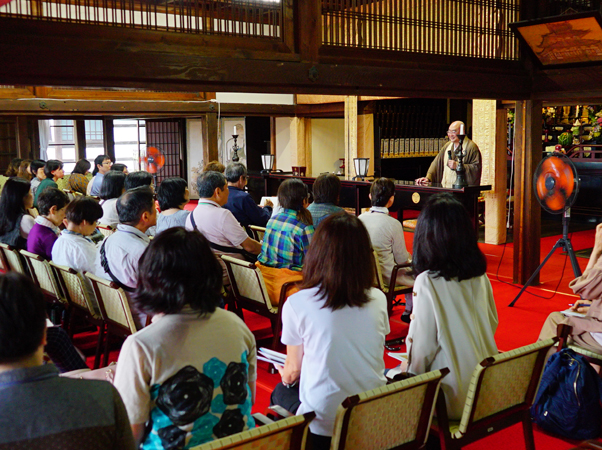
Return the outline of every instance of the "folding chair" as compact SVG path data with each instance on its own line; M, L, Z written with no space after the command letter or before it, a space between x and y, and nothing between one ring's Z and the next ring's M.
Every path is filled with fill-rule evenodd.
M0 252L2 261L6 271L14 271L20 273L24 275L29 276L23 258L17 249L9 245L0 242Z
M88 322L97 327L99 333L96 350L94 366L95 369L99 367L100 357L106 324L101 314L100 308L93 292L90 291L91 287L86 285L87 282L83 275L74 269L50 262L51 267L54 269L57 279L70 306L70 315L67 330L71 339L73 335L73 315L80 315Z
M230 281L233 294L237 307L241 316L242 314L241 308L247 309L270 319L273 333L272 349L276 350L282 326L281 317L282 307L287 297L287 292L288 288L296 283L295 281L284 283L281 289L280 296L279 306L272 305L261 271L252 263L225 255L221 255L221 258L225 263Z
M376 275L375 286L385 294L387 298L387 304L389 315L391 315L394 306L405 304L405 302L395 302L396 297L403 294L412 293L414 287L403 285L395 285L393 289L385 284L381 269L377 252L374 249L373 254L373 262ZM400 269L411 267L411 263L395 264L390 277L392 283L397 280L397 276Z
M253 234L255 240L259 242L262 242L265 234L266 229L267 228L254 225L249 225L249 227Z
M436 408L437 418L432 430L439 434L442 449L457 449L490 435L516 423L522 422L526 449L535 450L530 410L540 380L548 350L557 342L557 338L542 341L487 358L478 365L473 373L462 415L461 421L449 421L443 391L439 395Z
M426 443L433 413L442 378L449 373L448 367L416 376L359 394L348 398L338 407L331 446L331 450L356 449L387 450L392 449L418 449Z
M387 299L387 308L389 317L392 316L394 306L405 305L405 301L396 302L395 300L398 295L404 295L413 292L413 286L395 285L392 290L390 286L386 286L383 276L376 250L373 250L373 262L376 275L375 286L384 293ZM393 351L398 350L397 346L404 343L405 337L387 340L384 346ZM411 263L394 264L390 279L392 282L397 279L398 271L403 268L411 267Z
M242 450L258 449L265 450L305 450L309 423L315 417L315 413L311 412L303 415L299 415L275 422L197 446L191 448L191 450L233 450L237 449Z
M61 322L62 327L67 329L70 310L70 306L56 278L54 271L47 260L39 255L28 252L20 249L20 253L24 258L32 279L37 286L42 290L47 302L51 305L50 318L53 323ZM65 315L61 315L63 310L65 310Z
M97 228L105 237L105 238L111 236L114 232L115 234L116 229L114 226L108 225L98 225Z
M86 271L85 277L89 279L91 283L98 302L102 318L106 323L106 333L103 366L107 366L108 362L111 335L124 338L138 331L132 315L128 299L124 290L120 288L112 281L106 280Z

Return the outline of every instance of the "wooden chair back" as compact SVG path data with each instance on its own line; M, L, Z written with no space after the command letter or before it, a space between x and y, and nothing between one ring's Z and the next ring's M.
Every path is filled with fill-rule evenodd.
M303 415L294 416L220 439L215 440L198 446L192 447L191 450L250 450L254 449L269 450L302 450L306 448L306 444L309 422L315 417L315 413L311 412Z
M121 334L125 336L135 333L137 330L125 291L117 286L114 282L101 278L86 271L85 276L90 281L98 303L101 315L110 327L116 331L121 331Z
M278 311L278 307L272 305L268 293L261 271L252 263L226 255L220 255L225 264L228 274L234 295L239 305L260 314L264 315L268 314L275 315Z
M262 242L267 228L254 225L249 225L249 227L253 234L254 239L259 242Z
M2 256L2 260L4 267L5 271L13 271L29 276L29 274L27 271L25 263L23 258L17 249L7 244L0 243L0 253Z
M449 373L449 369L443 368L397 382L347 398L338 408L336 417L331 450L356 449L386 450L391 449L417 449L422 447L426 442L442 378Z
M443 448L459 448L516 423L522 422L525 440L527 449L534 449L532 426L529 410L533 402L543 369L548 350L557 342L557 337L539 342L486 358L476 367L471 380L462 416L459 422L448 421L444 395L440 393L437 403L437 426Z
M68 196L69 200L69 201L73 201L75 197L74 195L74 191L73 191L69 189L63 189L63 192Z
M375 270L376 277L374 285L386 295L389 315L392 314L393 307L399 304L406 304L403 302L395 302L396 297L403 294L412 293L413 289L411 286L402 285L386 286L376 250L373 250L373 263ZM400 269L411 267L411 263L395 264L390 277L391 283L394 283L397 278L398 273Z
M68 303L55 275L54 271L50 265L50 262L39 255L28 252L24 250L19 251L24 258L32 278L35 284L38 285L47 298L52 302L61 303L67 307Z
M574 352L583 356L591 363L602 366L602 353L598 353L588 349L586 349L577 345L573 342L569 343L569 338L572 332L572 326L560 323L557 327L558 347L557 351L559 351L563 348L571 348ZM602 370L600 375L602 378Z
M81 273L72 268L59 265L53 262L49 262L55 273L58 281L67 300L73 308L76 308L94 320L102 320L101 311L91 286Z

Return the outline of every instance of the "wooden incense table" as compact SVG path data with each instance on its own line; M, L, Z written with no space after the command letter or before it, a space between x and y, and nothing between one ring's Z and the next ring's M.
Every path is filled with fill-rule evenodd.
M425 186L419 185L412 181L395 180L396 192L395 201L390 210L398 213L398 220L403 221L403 210L421 210L426 202L432 195L443 192L448 192L456 196L467 209L473 221L474 227L478 230L478 201L481 191L491 190L491 185L477 186L470 186L460 189L447 188L438 183ZM367 181L357 181L341 179L341 191L339 205L343 207L350 207L355 209L356 215L360 214L362 208L369 208L371 204L368 196L371 183ZM261 178L263 182L263 193L259 196L276 196L279 185L285 180L292 177L292 175L278 173L258 176L251 175L257 187ZM298 177L306 184L311 187L315 181L315 178L307 177Z

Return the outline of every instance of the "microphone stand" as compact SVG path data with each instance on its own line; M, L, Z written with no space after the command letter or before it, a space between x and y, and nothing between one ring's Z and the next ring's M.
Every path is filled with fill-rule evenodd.
M465 135L461 134L463 135L458 135L459 143L458 149L455 151L458 161L456 169L457 178L455 183L453 186L454 189L461 189L468 186L466 178L466 173L463 162L464 155L462 146Z

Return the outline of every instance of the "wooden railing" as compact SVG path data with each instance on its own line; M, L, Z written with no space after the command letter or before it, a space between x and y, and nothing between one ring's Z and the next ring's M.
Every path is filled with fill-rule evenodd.
M140 0L14 0L0 8L0 16L4 16L44 20L98 25L195 34L237 36L282 40L285 0L168 0L159 2Z
M322 41L324 45L368 49L411 52L481 58L511 60L518 60L518 42L507 25L519 19L519 0L322 0Z

